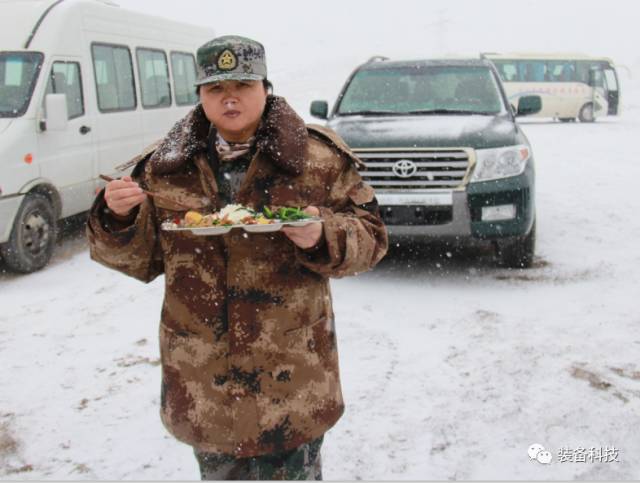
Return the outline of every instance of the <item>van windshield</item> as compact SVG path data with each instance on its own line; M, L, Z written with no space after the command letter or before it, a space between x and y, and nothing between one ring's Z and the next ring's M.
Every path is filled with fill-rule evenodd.
M28 52L0 52L0 117L18 117L24 114L28 107L35 83L42 64L43 56L41 53Z
M406 66L380 67L359 70L353 77L340 102L337 115L376 115L481 114L491 115L506 112L495 77L489 67L480 66L439 66L410 65Z

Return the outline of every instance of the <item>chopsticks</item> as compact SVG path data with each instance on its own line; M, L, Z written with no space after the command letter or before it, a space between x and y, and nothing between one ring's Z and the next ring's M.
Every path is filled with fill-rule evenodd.
M192 207L171 198L143 189L142 191L147 195L155 198L159 200L163 200L170 203L177 205L184 209L189 210L193 209ZM110 182L115 180L115 179L105 175L100 174L99 177L105 181Z

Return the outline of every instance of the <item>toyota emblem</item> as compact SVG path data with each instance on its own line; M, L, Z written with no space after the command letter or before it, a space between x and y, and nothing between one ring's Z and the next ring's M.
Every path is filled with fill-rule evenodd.
M395 175L402 178L408 178L413 176L417 171L417 165L412 161L403 159L398 161L394 164L392 169Z

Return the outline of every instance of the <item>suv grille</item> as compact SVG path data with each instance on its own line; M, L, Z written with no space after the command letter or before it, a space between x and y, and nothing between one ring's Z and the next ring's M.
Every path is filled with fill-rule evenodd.
M438 149L419 151L377 151L362 149L353 150L365 164L367 168L360 173L365 181L377 190L394 191L401 191L421 189L438 189L455 188L465 184L471 157L471 150L459 149Z

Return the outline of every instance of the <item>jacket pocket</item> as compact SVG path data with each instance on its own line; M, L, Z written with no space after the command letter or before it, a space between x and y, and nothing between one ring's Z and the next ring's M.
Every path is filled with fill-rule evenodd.
M331 312L331 306L327 284L325 280L314 282L315 290L300 296L306 303L305 310L298 309L292 311L292 317L283 324L281 333L286 337L289 334L318 324L323 320L327 319ZM301 316L306 313L306 316ZM308 302L312 300L315 302Z

